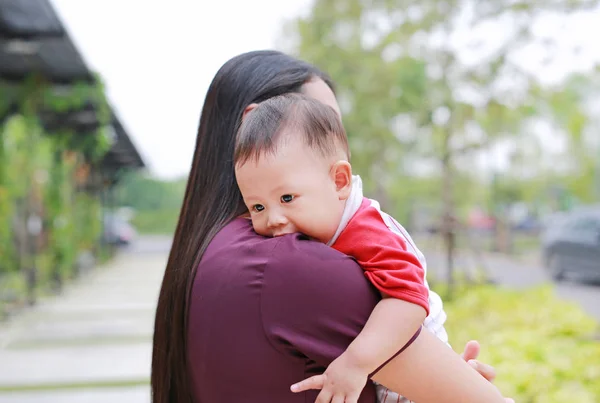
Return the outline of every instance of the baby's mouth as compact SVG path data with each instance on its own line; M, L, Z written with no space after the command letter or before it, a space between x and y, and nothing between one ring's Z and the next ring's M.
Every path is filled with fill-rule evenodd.
M284 230L274 231L272 235L273 237L277 237L293 233L297 231L295 231L291 229L286 229Z

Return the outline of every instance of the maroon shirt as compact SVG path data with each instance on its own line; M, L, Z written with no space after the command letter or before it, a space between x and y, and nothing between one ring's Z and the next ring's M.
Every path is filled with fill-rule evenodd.
M298 233L275 238L265 238L254 233L249 219L236 219L221 230L208 247L199 266L192 290L188 335L188 355L196 403L313 403L319 391L294 394L289 389L292 384L312 375L323 373L327 366L344 351L361 330L379 299L379 294L366 279L362 269L352 259L321 243L309 240ZM374 403L376 399L373 385L369 381L360 398L359 403Z

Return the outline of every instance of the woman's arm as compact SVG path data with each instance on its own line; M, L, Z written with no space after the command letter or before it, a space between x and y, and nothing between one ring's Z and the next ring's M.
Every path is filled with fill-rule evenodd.
M423 329L417 338L403 351L384 366L373 376L374 380L414 401L423 402L434 402L438 401L462 403L467 402L482 402L515 403L512 399L502 397L500 393L490 382L495 376L494 370L487 365L475 362L479 368L475 369L466 362L472 362L477 355L479 347L476 342L468 343L463 357L459 356L426 329ZM313 389L322 389L328 381L326 374L309 378L291 387L294 392L298 392ZM330 393L319 394L315 403L329 403L333 397ZM348 403L353 403L357 400L352 397L346 397L344 401ZM448 377L448 371L452 371L452 375Z
M496 387L484 378L451 349L430 333L427 329L423 329L420 335L407 349L392 360L377 373L373 376L374 380L412 400L422 403L443 401L446 403L491 402L506 403Z

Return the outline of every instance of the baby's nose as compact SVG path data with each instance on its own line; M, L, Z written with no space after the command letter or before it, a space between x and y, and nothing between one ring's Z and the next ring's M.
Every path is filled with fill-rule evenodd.
M268 225L270 227L278 227L287 224L287 220L285 216L280 214L273 214L269 216Z

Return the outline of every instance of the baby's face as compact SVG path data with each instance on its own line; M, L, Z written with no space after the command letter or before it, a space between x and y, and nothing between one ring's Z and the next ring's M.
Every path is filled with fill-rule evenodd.
M262 156L258 161L250 160L243 165L236 167L236 178L246 205L250 213L254 229L258 234L271 237L300 232L325 243L333 237L341 220L346 198L336 185L335 176L332 172L332 161L306 146L301 140L293 140L302 137L290 135L280 144L275 154Z

